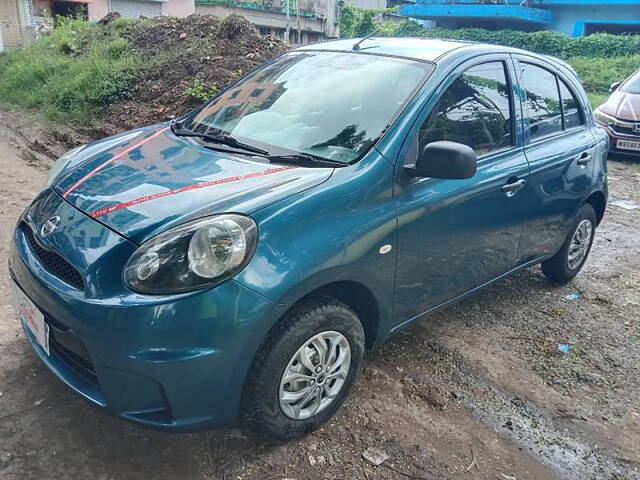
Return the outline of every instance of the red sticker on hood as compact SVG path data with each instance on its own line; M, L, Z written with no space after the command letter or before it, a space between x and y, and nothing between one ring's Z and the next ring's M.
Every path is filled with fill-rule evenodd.
M238 181L277 173L283 171L298 168L295 166L284 166L282 167L268 169L243 175L228 177L185 186L157 193L142 196L129 201L98 209L88 214L93 218L97 218L112 212L135 205L153 200L159 198L173 195L184 192Z

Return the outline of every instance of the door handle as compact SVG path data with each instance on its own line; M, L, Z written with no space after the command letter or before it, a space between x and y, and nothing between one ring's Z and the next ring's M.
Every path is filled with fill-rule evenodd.
M507 196L512 196L526 184L526 180L524 179L519 179L519 180L506 184L500 188L502 192L507 194Z
M577 160L576 164L580 166L584 166L586 165L592 160L592 156L590 152L589 152L584 151Z

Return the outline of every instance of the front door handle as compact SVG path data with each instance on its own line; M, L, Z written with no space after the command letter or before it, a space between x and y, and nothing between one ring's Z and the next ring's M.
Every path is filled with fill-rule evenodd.
M519 180L506 184L505 185L501 187L501 191L509 196L513 196L516 192L522 188L523 188L526 183L526 179L519 179Z
M584 151L580 156L577 161L577 165L581 166L585 166L586 165L591 161L592 157L591 153L587 151Z

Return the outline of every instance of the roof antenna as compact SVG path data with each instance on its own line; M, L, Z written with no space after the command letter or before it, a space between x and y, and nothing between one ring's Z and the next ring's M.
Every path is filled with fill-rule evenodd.
M374 30L362 38L352 46L352 50L355 51L359 51L360 49L360 44L364 42L366 40L370 38L375 34L378 33L378 29L374 29Z

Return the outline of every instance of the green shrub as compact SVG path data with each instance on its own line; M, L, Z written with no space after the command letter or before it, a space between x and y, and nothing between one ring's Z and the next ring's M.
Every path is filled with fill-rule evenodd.
M624 80L636 70L640 67L640 54L630 56L621 56L609 58L601 57L600 58L583 56L570 57L568 61L576 70L580 76L586 89L591 92L606 93L612 83Z
M375 31L390 36L397 36L393 28L393 24L389 23L384 25L374 21L374 17L383 13L388 13L397 12L398 8L380 9L364 9L347 5L342 8L340 20L340 32L342 37L358 37L365 36ZM416 25L418 25L414 22L410 22Z
M138 20L126 17L120 17L113 20L109 24L111 29L116 33L122 33L126 31L129 27L135 24Z
M92 24L86 21L77 19L60 19L51 35L44 37L25 48L9 52L0 59L0 102L30 109L39 109L50 119L80 123L90 119L97 113L125 94L135 78L135 74L142 60L129 53L127 41L116 33L115 29Z
M579 56L608 57L637 55L640 51L640 35L631 35L595 34L585 37L572 38L562 34L548 31L526 32L511 30L487 30L475 28L452 29L434 28L426 29L410 19L397 23L378 24L373 17L386 10L375 9L367 10L347 5L342 11L340 19L340 32L343 37L362 36L375 31L388 36L410 36L484 42L514 47L564 58Z
M84 20L68 17L56 17L56 27L50 36L45 37L46 41L41 43L46 44L48 48L55 49L64 54L72 54L80 51L91 39L91 31L93 26L88 22Z
M123 38L116 38L108 43L105 48L105 53L109 58L114 59L118 59L127 52L128 48L128 41Z

